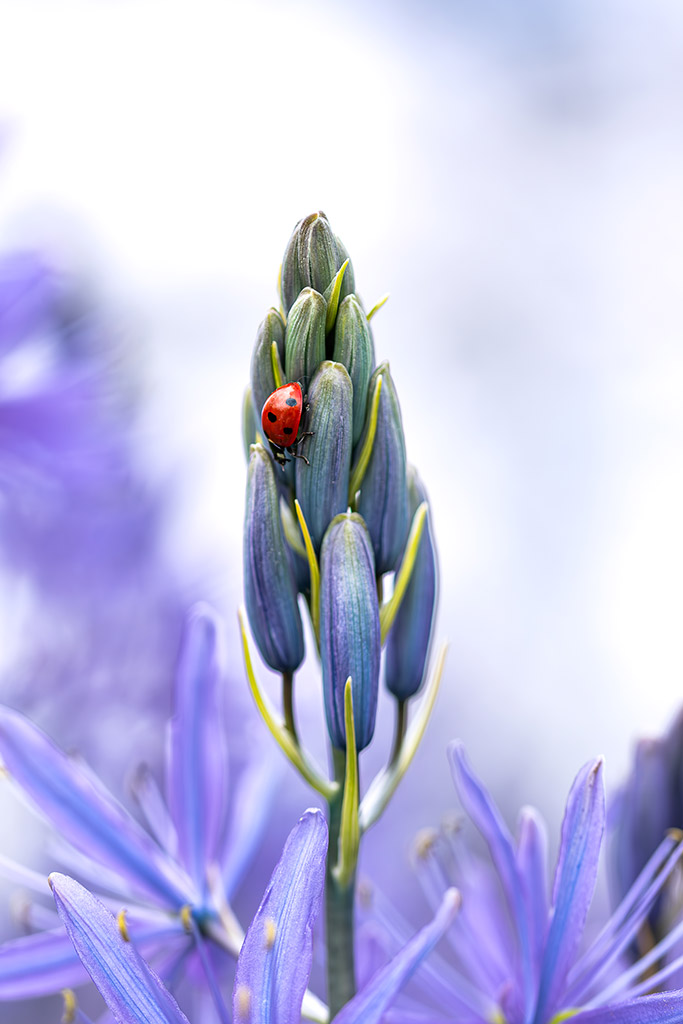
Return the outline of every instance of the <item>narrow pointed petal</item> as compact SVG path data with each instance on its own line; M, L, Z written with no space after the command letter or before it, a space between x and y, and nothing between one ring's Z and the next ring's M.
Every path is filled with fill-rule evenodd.
M456 889L449 889L446 894L432 922L426 926L383 968L373 978L334 1018L334 1024L377 1024L403 985L408 981L425 957L429 954L453 921L461 899Z
M290 834L260 906L248 931L237 964L234 993L234 1020L240 1024L299 1024L303 997L308 982L312 959L312 929L322 901L328 834L327 824L320 810L309 810L301 818Z
M219 624L213 611L207 605L197 605L188 615L175 679L174 712L170 725L169 768L169 805L179 841L179 855L201 893L207 894L206 866L217 861L219 842L225 827L225 812L228 800L228 747L225 729L226 719L222 700L225 681L219 653Z
M626 1003L620 1003L613 1006L580 1012L570 1017L572 1024L683 1024L683 989L641 997Z
M69 758L52 743L46 735L21 714L9 708L0 706L0 758L11 776L30 800L68 841L78 849L123 876L136 888L158 903L180 906L188 901L189 881L117 801L99 784L95 784L91 773Z
M51 874L50 882L57 907L77 953L119 1024L189 1024L186 1017L163 984L138 953L135 945L124 940L115 919L97 899L77 882L65 875Z
M560 848L556 870L553 895L553 916L548 935L541 973L536 1019L542 1023L561 1007L557 1005L582 936L596 881L599 855L605 826L605 802L601 760L583 766L570 791L562 827Z
M527 907L532 950L532 961L535 966L541 963L550 910L547 871L548 844L545 824L534 808L526 807L521 811L519 825L519 836L517 848L517 863L525 896L525 902Z
M524 896L516 859L516 853L512 837L496 806L481 782L474 774L467 761L462 744L453 742L448 749L455 783L464 808L487 843L492 860L500 879L511 916L516 928L520 946L521 963L520 968L527 1011L532 1006L532 972L531 947Z
M273 803L275 791L280 781L279 763L275 758L275 752L271 743L265 747L254 738L255 754L244 767L236 782L234 799L231 807L229 824L224 841L221 876L226 899L230 900L254 854L257 845L263 836Z

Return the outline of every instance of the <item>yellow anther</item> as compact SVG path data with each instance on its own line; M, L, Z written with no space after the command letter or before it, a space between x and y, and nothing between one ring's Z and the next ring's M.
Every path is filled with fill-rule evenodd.
M683 830L677 827L673 827L667 830L666 836L677 842L683 841Z
M264 941L266 950L271 950L274 946L277 931L275 921L269 918L267 918L264 923Z
M62 1019L62 1024L73 1024L76 1017L77 1002L75 994L72 989L63 989L61 992L64 1002L64 1009Z
M130 942L130 936L128 930L126 918L127 910L123 909L117 914L117 924L121 935L125 942Z
M244 985L240 985L236 988L235 995L235 1007L238 1020L249 1020L251 1007L251 993L249 988Z
M414 852L416 857L421 860L425 860L430 854L438 838L438 832L432 828L426 828L417 833L414 842Z
M180 911L180 918L184 928L188 933L192 933L193 930L192 925L192 908L190 904L185 904Z
M576 1015L579 1011L579 1009L575 1008L573 1009L568 1009L559 1013L552 1018L550 1024L561 1024L561 1022L565 1021Z

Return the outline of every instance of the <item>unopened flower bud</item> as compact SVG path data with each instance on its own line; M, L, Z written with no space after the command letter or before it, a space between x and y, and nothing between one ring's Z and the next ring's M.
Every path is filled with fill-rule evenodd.
M368 393L372 393L377 377L381 374L383 379L378 411L377 427L369 463L362 481L358 509L366 522L373 545L378 576L394 569L403 550L409 527L405 444L399 403L389 369L389 364L385 361L376 369L371 378ZM362 448L363 438L369 427L370 407L368 403L366 420L358 447Z
M297 588L286 547L280 512L280 502L272 460L263 447L258 444L252 447L248 470L243 550L245 601L251 629L264 661L274 670L282 673L295 671L303 660L304 648L302 625L297 599Z
M273 371L272 344L276 343L279 361L284 367L285 351L285 326L278 311L271 307L258 329L251 362L251 385L253 401L259 423L262 408L266 400L278 386Z
M306 429L312 432L312 436L306 439L303 450L310 465L300 459L296 461L295 488L315 549L319 551L324 533L333 517L347 509L352 440L352 415L353 387L347 371L340 363L326 361L321 364L310 385Z
M251 388L247 388L244 394L242 408L242 437L246 458L248 463L250 456L250 450L251 446L256 440L257 423Z
M281 296L284 309L288 313L303 288L310 287L323 294L347 257L346 251L334 234L324 213L320 211L303 219L297 224L287 245L283 259L281 279ZM350 278L343 289L344 295L353 289L353 274L349 266L346 276Z
M356 296L350 294L340 304L335 325L333 359L347 367L353 386L353 440L354 446L361 435L364 425L368 395L369 382L374 368L374 347L366 316Z
M425 671L436 603L437 583L437 564L430 523L429 514L425 522L410 580L387 640L385 666L385 680L388 690L401 701L413 696L421 686ZM408 472L409 511L412 516L422 502L427 500L423 486L414 467L410 466Z
M305 288L300 294L289 312L285 335L285 373L287 381L299 381L305 390L320 363L325 359L325 336L326 304L322 295L311 288Z
M328 730L333 746L344 750L346 742L344 710L344 691L347 678L351 677L357 750L362 750L370 743L374 731L377 703L381 641L374 559L370 537L361 516L354 513L345 513L332 520L323 540L320 563L320 647L325 708Z

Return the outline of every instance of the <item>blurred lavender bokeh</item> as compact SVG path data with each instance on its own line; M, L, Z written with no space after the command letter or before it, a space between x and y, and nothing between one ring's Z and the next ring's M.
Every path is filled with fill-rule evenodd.
M4 246L77 248L62 210L98 239L98 269L112 291L134 302L149 345L135 454L146 481L181 480L159 550L182 580L203 565L207 595L226 607L237 593L245 475L239 439L241 398L257 324L276 298L275 274L289 232L301 216L322 207L350 251L369 306L387 290L392 297L373 323L378 358L388 358L401 401L408 446L429 490L441 567L441 609L435 636L452 642L437 719L383 825L396 838L392 863L372 832L364 863L390 887L405 875L406 851L416 828L436 821L452 802L445 758L446 741L460 735L503 809L536 803L556 834L563 795L581 762L606 753L608 786L624 773L635 734L661 731L679 703L683 488L680 477L683 365L679 300L683 134L681 127L683 11L673 0L540 3L329 4L85 2L6 4L0 48L0 118L6 126L0 173L0 224ZM306 804L308 794L294 781L279 809L277 843ZM314 732L321 719L320 694L302 684L302 731ZM379 765L390 742L388 727L380 728L368 760ZM91 636L119 647L124 625ZM133 608L140 626L147 591Z

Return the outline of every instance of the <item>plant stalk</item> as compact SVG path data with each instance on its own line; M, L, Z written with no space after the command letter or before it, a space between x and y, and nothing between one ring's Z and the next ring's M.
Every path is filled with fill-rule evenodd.
M355 869L347 885L340 885L335 874L339 853L339 841L346 756L344 751L332 749L335 779L340 785L339 791L329 803L329 845L326 872L326 902L327 992L331 1020L344 1005L355 995L354 926Z

